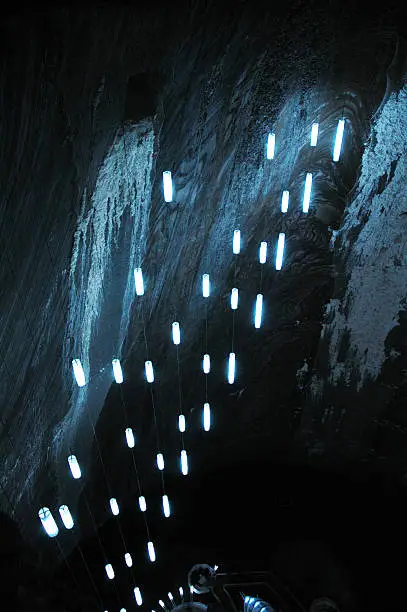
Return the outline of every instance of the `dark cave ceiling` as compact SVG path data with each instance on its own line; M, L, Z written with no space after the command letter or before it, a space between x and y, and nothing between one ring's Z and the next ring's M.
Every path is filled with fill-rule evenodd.
M19 523L24 539L50 559L70 559L71 567L91 568L94 587L107 609L116 609L139 582L150 606L182 580L196 561L269 565L283 534L321 538L329 529L327 514L337 520L360 518L362 549L370 539L361 526L375 491L393 481L403 492L407 462L406 429L406 221L405 171L407 144L406 36L396 8L374 13L367 4L294 2L270 8L267 3L185 2L179 7L154 2L149 6L42 7L36 12L11 11L2 25L0 221L1 410L0 458L1 509ZM104 577L105 562L118 566L127 548L137 562L126 578L117 577L118 591ZM50 507L61 528L56 540L46 539L37 515L41 506ZM346 119L340 162L331 161L337 121ZM60 504L68 504L75 519L75 528L67 533L57 517ZM275 247L280 231L287 236L282 271L274 269ZM309 214L300 208L306 173L314 175ZM253 305L258 292L265 296L262 328L253 327ZM174 201L163 202L162 171L172 170ZM237 361L236 383L227 384L226 359L233 346ZM77 387L70 362L80 357L88 384ZM71 452L78 457L84 477L73 481L66 461ZM211 432L202 431L203 402L210 401L213 418ZM125 374L121 386L113 382L111 360L119 357ZM135 295L133 271L142 266L146 294ZM179 456L183 443L189 454L189 476L180 475ZM276 133L276 152L273 160L266 159L265 145L268 133ZM144 381L144 360L153 360L156 378L151 386ZM146 547L149 537L156 543L157 569L147 562ZM177 349L171 342L171 322L180 321L182 341ZM201 274L211 274L211 296L202 299ZM232 287L239 287L239 308L232 314L228 301ZM232 254L233 229L241 230L241 254ZM161 495L168 494L173 516L162 518ZM125 427L132 427L137 440L133 451L126 447ZM268 262L258 264L259 242L268 241ZM182 441L176 424L180 410L186 416L187 428ZM309 147L312 122L320 123L317 147ZM205 351L211 355L211 374L202 374L201 361ZM117 497L122 513L111 519L109 498ZM290 190L289 210L281 214L281 191ZM147 498L148 513L138 511L140 492ZM164 453L165 471L156 470L155 456ZM349 533L338 528L335 540L349 543ZM293 528L300 515L307 518L307 528ZM351 495L357 500L351 509L342 501Z

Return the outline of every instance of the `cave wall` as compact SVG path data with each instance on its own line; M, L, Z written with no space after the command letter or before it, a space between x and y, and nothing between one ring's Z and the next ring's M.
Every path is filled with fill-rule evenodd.
M41 534L35 514L41 504L56 506L69 498L73 510L81 490L69 478L65 456L72 447L84 460L88 499L94 502L97 521L106 520L105 473L125 498L135 492L123 454L123 423L116 390L111 388L110 353L121 354L128 382L124 389L128 410L145 443L139 466L146 475L157 447L149 398L143 380L144 326L160 378L158 405L163 441L171 451L170 472L177 471L176 404L174 397L174 360L169 352L169 326L175 316L183 319L182 360L185 410L195 423L201 399L199 364L204 310L199 295L199 276L210 266L215 289L209 310L210 338L217 370L211 388L219 426L210 447L198 435L190 437L197 469L212 470L219 450L226 444L222 431L233 421L224 460L233 464L237 452L306 453L311 444L296 432L302 428L313 439L321 406L311 400L302 414L306 391L296 381L306 359L311 371L319 342L324 309L335 287L336 247L331 246L332 231L338 231L346 207L345 223L337 240L348 253L349 282L341 292L350 296L352 282L358 282L350 262L378 255L365 235L383 228L382 221L359 232L354 248L355 215L381 208L380 198L402 184L402 140L393 179L376 195L383 172L390 176L396 142L384 144L389 121L401 122L402 93L390 97L378 117L377 143L364 154L356 197L347 208L347 195L355 185L371 118L386 95L386 72L394 56L394 31L370 30L365 18L349 19L349 6L340 7L328 15L322 7L305 8L294 3L284 10L255 12L245 2L236 7L192 4L182 13L150 9L140 13L109 9L75 13L63 11L23 19L24 37L19 19L10 20L2 43L9 57L2 62L2 159L7 160L0 174L2 200L2 245L1 440L3 508L21 519L33 539ZM237 342L242 360L237 394L232 395L223 380L224 359L232 338L225 302L232 282L237 277L244 288ZM145 72L153 74L157 90L155 115L143 122L125 121L127 78ZM284 275L277 275L270 265L261 277L255 261L259 240L268 239L270 248L283 228L288 235ZM335 168L329 159L337 119L342 112L348 117L343 162ZM334 319L329 347L330 385L340 362L337 346L343 323L339 305L333 301ZM249 328L253 300L260 283L268 301L262 338ZM309 168L316 174L312 212L305 219L299 212L302 181ZM131 269L137 258L144 264L147 292L143 304L131 298ZM90 377L90 387L78 391L69 366L74 351L80 352ZM162 202L160 172L171 167L175 181L175 201L167 207ZM244 250L238 267L232 268L231 235L237 222L242 230ZM265 161L262 143L272 126L279 134L274 166ZM401 278L394 267L392 290L399 303L384 329L387 335L401 305ZM318 152L309 152L309 128L316 117L322 123ZM291 193L291 213L282 221L279 209L280 193L287 187ZM361 308L348 305L350 330ZM362 274L368 290L380 281ZM351 335L356 350L363 353L363 342ZM384 354L381 346L375 349L378 364ZM381 170L371 175L381 155ZM376 328L370 319L364 329ZM325 406L328 391L319 400ZM353 433L359 426L350 420Z
M396 469L403 478L405 455L404 451L405 423L401 406L405 397L405 322L406 250L405 228L406 204L405 189L405 111L406 85L391 93L373 124L362 157L360 175L346 209L343 223L333 238L335 285L333 298L328 302L315 366L309 383L310 403L304 414L304 425L310 427L309 419L312 413L314 435L309 436L309 454L336 453L350 461L365 461L387 469Z

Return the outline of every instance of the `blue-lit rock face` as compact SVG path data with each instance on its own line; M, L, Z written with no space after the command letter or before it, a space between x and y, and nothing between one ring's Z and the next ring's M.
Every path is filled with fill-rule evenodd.
M60 476L62 481L66 475L66 458L73 450L80 455L82 464L86 465L90 449L88 441L93 435L93 430L113 379L112 358L121 357L123 344L129 325L131 307L134 297L134 268L143 265L146 248L151 199L151 179L154 144L154 132L151 120L144 120L119 132L99 171L93 193L88 202L85 192L74 236L69 275L69 300L63 356L64 378L72 392L70 396L69 411L56 427L52 449L57 463L61 465ZM80 388L72 381L71 356L80 357L85 374L86 385Z
M114 567L124 565L123 533L144 585L153 584L147 572L147 538L154 540L158 563L173 564L169 549L192 566L181 544L201 535L201 550L213 545L210 532L222 510L204 505L211 498L211 477L238 478L234 471L274 460L300 464L315 461L318 466L374 458L401 472L405 467L403 392L405 376L405 229L407 206L404 186L407 122L403 48L389 32L372 34L346 14L322 14L293 6L286 14L254 11L247 3L239 3L239 11L197 4L180 13L157 7L139 14L117 10L87 14L83 20L71 13L52 13L45 25L30 24L25 44L16 44L17 22L12 22L4 44L14 59L2 71L0 111L5 118L0 145L3 168L0 173L1 213L1 401L0 476L2 509L19 519L29 540L43 542L37 513L45 505L58 520L57 507L68 504L76 523L68 535L60 524L59 542L70 552L82 535L94 535L94 526L106 524L105 550L95 553L92 569L104 580L105 551ZM332 163L332 152L337 122L345 117L345 136L339 163ZM241 494L257 506L256 488L266 481L250 475ZM164 203L161 173L171 170L174 188L173 202ZM82 389L74 383L71 359L80 358L87 383ZM313 173L310 212L301 211L306 174ZM78 456L83 478L72 480L66 459L71 452ZM274 269L278 234L286 234L282 270ZM110 520L109 498L117 498L124 531L117 537L118 516ZM146 294L135 296L133 271L141 266ZM256 295L264 295L261 328L253 326ZM113 383L112 358L121 358L124 384ZM219 508L227 507L230 490L218 478ZM227 383L228 353L236 353L235 383ZM265 158L268 133L276 133L275 159ZM204 432L202 414L205 401L211 404L211 428ZM180 451L188 450L189 476L180 475ZM144 374L145 360L153 362L155 381L147 385ZM309 147L312 122L320 123L317 147ZM202 274L210 274L211 296L202 298ZM241 252L232 254L233 230L241 230ZM262 266L257 259L261 241L268 241L267 261ZM181 343L175 347L171 334L173 321L180 323ZM168 494L172 517L162 518L162 495ZM239 307L231 313L230 291L239 288ZM282 190L290 191L288 212L281 214ZM204 377L202 354L211 354L211 372ZM182 531L179 516L196 523L192 532ZM134 430L134 450L126 446L125 429ZM180 412L187 418L183 439L177 425ZM147 513L138 512L138 496L146 495ZM159 451L165 458L164 471L155 466ZM237 514L238 501L226 513ZM143 591L143 600L156 606Z
M405 321L406 317L407 245L405 230L407 203L404 187L405 182L407 141L406 137L407 117L406 104L407 90L405 85L399 91L392 93L385 103L372 126L362 159L359 180L349 200L342 225L332 238L331 247L334 254L336 277L334 296L326 306L320 344L314 369L310 377L311 402L305 413L304 421L313 431L309 438L309 452L321 454L342 451L360 460L369 456L388 434L383 433L385 421L392 429L394 460L404 446L404 418L397 408L403 402L404 394L399 392L405 373ZM364 430L362 438L354 431L351 407L357 409L359 419L363 419ZM317 430L308 419L317 420ZM383 412L385 403L390 407L387 413ZM379 401L373 397L379 393Z

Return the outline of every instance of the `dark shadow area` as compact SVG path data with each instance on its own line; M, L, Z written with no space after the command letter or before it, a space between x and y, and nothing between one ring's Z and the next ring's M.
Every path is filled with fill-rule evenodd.
M147 117L153 117L156 111L157 95L159 75L146 72L130 76L127 83L124 116L124 121L129 121L136 122Z

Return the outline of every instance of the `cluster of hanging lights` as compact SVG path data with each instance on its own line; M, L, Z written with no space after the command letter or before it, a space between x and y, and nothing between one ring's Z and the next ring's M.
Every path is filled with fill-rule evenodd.
M52 539L58 535L59 529L50 509L44 506L39 510L38 515L45 531ZM337 127L332 157L333 162L338 162L341 154L345 123L345 119L339 119ZM313 178L312 172L306 172L302 205L302 213L308 213L311 201ZM74 377L79 388L85 387L88 382L81 359L75 358L72 363ZM165 203L172 202L174 191L171 171L164 171L163 176L163 190ZM276 249L275 268L278 271L282 269L285 244L285 232L279 232ZM254 311L254 328L259 329L262 323L263 309L263 294L259 293L256 297ZM61 505L58 510L61 521L67 530L74 528L74 520L67 505ZM228 356L227 379L229 384L234 384L236 372L236 353L232 350ZM135 290L137 296L144 296L145 290L142 268L138 267L134 269ZM276 152L276 133L269 133L267 138L266 153L267 160L274 160ZM69 468L74 479L81 479L82 473L77 457L71 453L68 458ZM205 432L211 430L211 408L209 402L205 400L202 415L202 425ZM115 357L112 361L113 378L117 384L122 384L124 379L122 367L119 359ZM232 249L234 256L241 253L241 229L234 229L232 241ZM172 326L172 343L178 348L181 343L181 330L179 321L173 321ZM202 276L202 298L209 298L211 293L210 275L205 272ZM184 476L189 473L188 455L184 447L180 453L180 471ZM154 368L151 360L145 360L145 379L150 384L155 381ZM267 264L268 243L262 240L259 247L258 258L261 265ZM239 288L233 287L230 294L230 307L232 311L237 311L239 302ZM319 123L313 122L311 129L310 147L316 147L319 133ZM283 190L281 200L281 213L286 214L289 208L290 195L288 190ZM162 497L162 513L167 519L171 514L171 507L168 495L164 493ZM127 446L132 450L135 446L135 437L132 427L126 427L125 434ZM202 361L202 369L205 376L211 372L210 354L204 353ZM148 540L147 547L148 558L152 562L156 562L156 554L153 542ZM117 517L120 512L119 505L116 498L110 498L109 503L112 514ZM181 412L178 417L178 429L181 434L186 432L186 417ZM165 465L163 453L158 452L156 456L157 469L163 472ZM134 587L134 595L137 605L141 606L143 602L140 587ZM108 579L112 581L116 575L111 564L107 562L105 569ZM139 510L144 513L148 509L144 495L139 495ZM130 553L126 552L124 556L126 567L132 567L133 561ZM168 598L173 603L173 596L169 591ZM160 600L159 605L165 609L164 601ZM183 597L183 588L179 587L180 596Z

